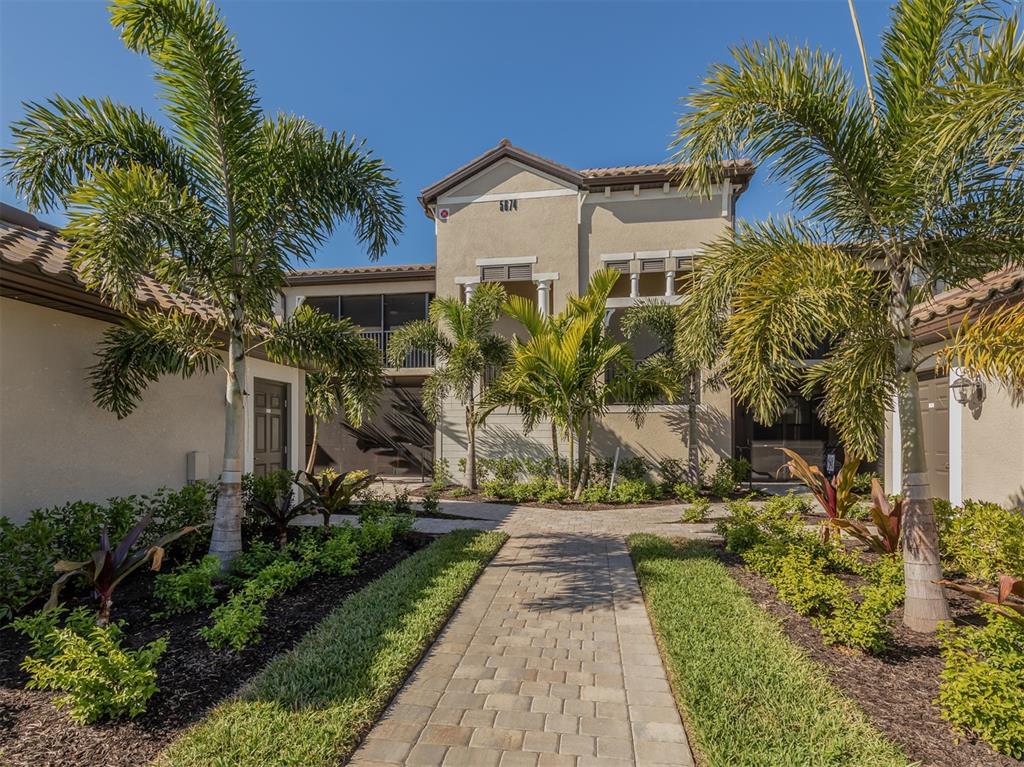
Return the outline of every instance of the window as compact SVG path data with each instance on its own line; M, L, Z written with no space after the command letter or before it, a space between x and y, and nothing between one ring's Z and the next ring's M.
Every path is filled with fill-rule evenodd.
M664 258L656 258L654 259L643 259L640 263L640 272L665 272L665 262Z
M366 330L382 330L382 304L380 295L365 295L361 296L341 296L341 316L349 318L355 324Z
M624 274L629 272L629 260L624 260L622 261L610 261L605 263L604 267L611 270L617 271Z
M384 327L387 331L415 321L425 319L427 302L425 294L420 293L412 294L384 294Z
M324 313L330 316L334 319L338 319L339 315L339 296L310 296L305 299L304 303L310 306L316 310Z
M490 265L481 267L481 281L486 282L515 281L527 281L532 279L533 272L533 268L532 264L514 264L512 265Z

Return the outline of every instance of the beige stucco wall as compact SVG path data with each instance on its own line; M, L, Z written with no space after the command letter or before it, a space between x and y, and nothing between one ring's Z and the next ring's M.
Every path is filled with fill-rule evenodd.
M964 406L951 402L951 417L960 417L962 433L962 495L964 499L988 500L1007 505L1024 507L1024 402L997 383L989 382L986 389L986 398L980 405Z
M161 486L179 487L186 483L186 453L195 450L208 452L211 480L217 479L223 458L223 413L224 381L221 373L184 380L167 376L149 388L136 411L122 420L93 404L86 374L95 361L94 352L107 323L10 299L0 299L0 513L19 521L33 509L77 499L101 501L111 496L150 492ZM247 384L250 390L255 376L290 383L291 413L301 413L303 373L261 360L250 360ZM303 446L304 418L291 418L291 445ZM251 430L247 430L246 467L252 466ZM293 466L297 465L302 449L292 451Z

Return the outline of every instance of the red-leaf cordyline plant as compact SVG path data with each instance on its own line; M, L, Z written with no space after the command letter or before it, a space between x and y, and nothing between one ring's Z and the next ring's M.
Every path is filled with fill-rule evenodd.
M54 584L44 611L56 607L62 587L70 579L77 576L86 579L92 587L98 602L97 624L104 627L109 623L114 591L123 580L146 563L150 563L150 570L160 571L166 545L183 536L195 531L198 527L186 527L163 536L143 550L133 550L141 535L152 521L152 515L147 515L134 526L116 546L112 548L106 526L101 529L99 546L92 554L90 559L78 562L62 560L54 564L54 570L62 574Z
M340 474L324 471L318 477L308 472L300 472L300 478L305 476L305 480L298 483L307 501L321 513L325 529L330 526L330 517L349 508L353 497L359 492L370 486L377 479L376 475L360 470L354 470Z
M946 580L937 581L942 585L965 594L979 601L992 605L994 611L1007 618L1024 625L1024 579L1001 573L999 577L998 589L994 593L986 590Z
M834 520L846 519L850 509L857 500L853 490L853 485L860 463L859 459L851 458L846 461L835 479L830 481L817 466L810 466L798 453L786 448L780 448L790 459L786 465L790 472L805 483L824 511L827 518L821 526L821 535L823 540L828 541Z
M870 510L870 518L877 532L872 532L864 522L854 519L835 519L832 524L839 530L846 531L862 542L879 555L897 553L899 550L904 502L902 497L897 496L891 504L878 480L872 478L872 497L873 503Z

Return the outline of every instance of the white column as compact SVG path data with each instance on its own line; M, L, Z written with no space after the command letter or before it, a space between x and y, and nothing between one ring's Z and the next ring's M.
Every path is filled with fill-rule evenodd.
M537 298L539 310L542 316L548 316L549 312L549 297L550 281L546 280L539 280L537 283Z
M948 390L948 415L949 419L948 430L949 435L948 456L948 479L949 483L948 498L952 505L957 506L963 504L963 473L962 460L963 456L962 441L963 415L967 407L956 401L952 388ZM963 373L962 369L958 368L949 369L948 380L950 387Z
M468 282L464 285L465 297L465 303L468 304L477 286L477 283Z
M640 275L636 272L632 272L630 275L630 297L635 298L640 297L639 284L639 279Z
M675 295L675 271L667 271L665 274L665 296L668 297Z

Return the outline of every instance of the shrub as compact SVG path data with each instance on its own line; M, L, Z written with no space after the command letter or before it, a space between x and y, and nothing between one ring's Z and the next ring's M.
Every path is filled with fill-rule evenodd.
M672 488L673 495L681 501L687 503L692 503L696 501L699 495L698 490L692 484L682 481L674 484Z
M141 497L139 516L150 514L154 520L142 538L142 543L147 543L168 533L187 527L199 527L212 523L216 505L217 487L209 482L198 481L187 485L176 491L166 487L159 488L154 494ZM187 536L169 545L184 559L190 559L206 543L201 536Z
M851 488L853 492L859 496L867 497L871 494L872 481L875 480L882 482L883 478L878 474L874 472L862 472L857 474L853 477Z
M686 472L681 461L673 458L663 459L659 462L658 467L662 487L666 489L666 494L670 491L678 484L684 481L686 477Z
M255 541L250 546L248 550L241 553L232 561L228 577L228 581L233 587L237 587L254 576L282 554L270 544L263 541Z
M450 470L450 465L448 459L435 460L433 465L431 489L435 491L443 490L452 484L452 480Z
M533 491L537 500L542 503L562 503L568 499L568 492L566 487L558 485L554 480L548 479L540 480L533 484Z
M424 496L421 503L421 512L423 516L430 517L436 516L440 509L439 499L435 491L431 489Z
M1024 759L1024 719L1020 716L1024 708L1024 623L1019 623L998 615L993 615L985 626L946 626L940 630L940 647L945 666L941 673L938 703L943 717L961 732L971 731L999 752L1018 759Z
M137 650L128 650L121 646L121 631L117 623L104 626L91 625L87 628L69 625L49 632L46 641L52 643L52 655L48 657L26 657L21 667L31 676L27 688L60 691L54 702L58 708L70 708L70 717L79 723L91 723L103 718L125 716L134 717L143 712L149 699L157 690L155 665L168 646L166 638L160 638Z
M801 519L794 511L802 501L792 496L777 496L758 507L746 500L737 500L726 504L730 516L716 522L716 531L724 538L727 550L741 554L766 539L779 539L786 541L799 537L806 537Z
M861 601L857 603L848 598L835 603L833 614L819 621L818 625L826 642L837 643L871 653L880 653L890 644L892 634L887 618L894 608L903 601L905 592L902 560L897 556L886 556L870 569L868 576L870 583L860 589Z
M607 503L610 499L611 495L606 485L602 484L591 484L583 490L581 497L581 501L585 503Z
M716 467L715 471L710 480L709 485L709 490L712 495L723 498L730 496L734 490L737 483L735 479L732 464L727 460L721 460Z
M62 604L56 607L48 610L41 610L33 614L15 619L12 623L13 628L27 637L30 643L30 655L42 659L52 658L58 650L56 639L57 633L62 627L81 635L87 634L95 623L95 614L82 606L69 612Z
M641 479L626 479L616 484L612 491L612 498L614 502L627 504L634 503L638 503L650 500L656 497L657 491L654 485Z
M134 497L115 497L108 499L106 507L93 502L75 501L46 509L41 512L52 524L56 533L54 544L54 552L59 559L80 560L90 556L103 528L115 539L123 538L136 522L139 515L138 500Z
M378 520L368 520L361 522L359 529L359 549L362 554L369 554L378 553L386 549L391 545L393 537L393 524L387 519Z
M250 506L275 530L280 550L288 545L288 526L293 519L315 509L316 497L306 497L302 502L296 502L292 486L295 478L291 472L285 469L254 478L253 493Z
M485 496L500 500L504 500L509 498L512 491L512 483L500 480L488 480L480 483L480 492Z
M377 521L389 515L393 512L394 508L393 504L385 499L373 493L366 493L358 509L358 517L361 524L366 521Z
M173 573L158 575L155 580L153 595L163 606L162 615L173 615L195 609L201 606L214 604L216 600L214 585L220 574L220 561L215 555L208 555L197 563L182 566Z
M710 508L710 503L709 499L702 497L697 497L687 506L682 511L681 521L685 523L701 523L706 521Z
M471 495L471 491L467 488L463 486L458 486L452 489L450 493L453 498L461 498L466 496Z
M339 514L349 509L354 496L367 488L376 480L376 476L361 470L350 471L340 475L332 470L325 470L318 477L305 472L300 472L299 476L305 478L298 483L305 498L311 502L311 508L321 513L324 528L329 527L331 514Z
M512 484L519 480L522 468L518 459L511 457L501 457L499 458L477 458L477 467L480 477L490 479L507 484Z
M36 510L24 524L16 525L5 517L0 516L0 623L10 618L44 593L54 579L52 568L54 547L57 531L50 521Z
M346 525L332 529L331 533L323 542L319 557L319 568L329 574L340 576L347 576L354 573L359 557L359 543L357 539L356 532L351 526Z
M211 647L219 649L227 647L237 651L242 649L258 639L258 630L264 620L264 601L245 598L237 594L223 604L215 608L211 613L213 625L200 628L199 633Z
M962 573L972 579L994 582L1000 572L1024 576L1024 514L1018 510L1005 509L997 504L968 500L961 506L940 514L940 548L945 569Z

